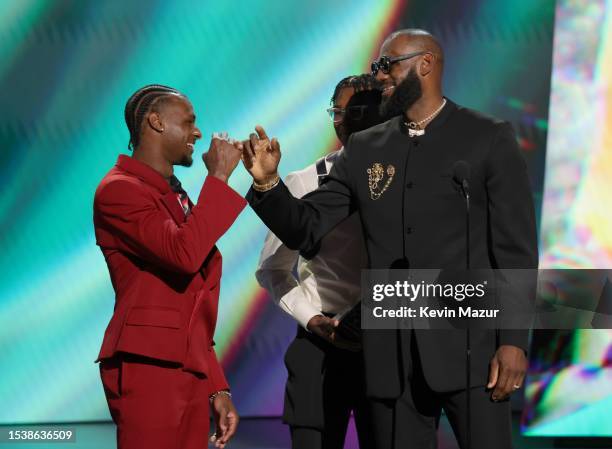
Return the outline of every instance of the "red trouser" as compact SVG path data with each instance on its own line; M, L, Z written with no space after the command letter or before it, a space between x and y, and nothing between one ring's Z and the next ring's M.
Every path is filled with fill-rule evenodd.
M175 365L146 359L138 356L124 355L105 360L100 363L101 377L111 415L117 427L117 449L207 449L209 426L209 387L207 378L183 370Z

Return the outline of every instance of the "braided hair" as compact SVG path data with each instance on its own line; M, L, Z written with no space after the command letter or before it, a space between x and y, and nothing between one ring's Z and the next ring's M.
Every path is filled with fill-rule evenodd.
M381 84L372 74L360 74L362 75L348 76L339 81L336 86L330 101L331 105L335 104L336 100L342 89L350 87L354 89L355 93L367 90L382 90Z
M140 142L141 127L145 116L148 112L158 111L160 106L169 98L176 95L185 96L177 90L167 86L156 84L151 84L143 87L137 90L128 100L125 107L125 120L130 134L129 149L133 150L137 148Z

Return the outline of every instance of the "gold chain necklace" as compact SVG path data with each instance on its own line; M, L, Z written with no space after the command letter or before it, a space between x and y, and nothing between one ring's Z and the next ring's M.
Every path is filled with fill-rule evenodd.
M378 200L388 188L394 177L395 173L395 168L393 165L389 165L386 170L387 179L384 185L380 189L379 182L383 181L385 170L382 164L377 162L373 164L372 168L367 168L368 178L368 183L371 200Z
M445 98L444 98L442 103L434 112L424 119L417 122L404 122L407 127L408 127L408 131L409 137L420 136L424 135L426 129L421 129L421 125L431 120L443 109L447 102Z

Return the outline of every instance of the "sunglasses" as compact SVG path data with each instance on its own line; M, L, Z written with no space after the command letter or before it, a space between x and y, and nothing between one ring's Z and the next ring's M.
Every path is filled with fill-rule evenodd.
M397 56L395 57L383 56L377 61L372 62L371 67L371 72L373 76L376 76L379 70L385 74L389 74L391 69L391 65L398 62L405 60L427 53L426 51L420 51L418 52L411 53L404 55Z
M346 108L332 107L327 109L328 114L334 123L341 123L347 116L353 120L360 120L364 117L369 106L365 105L356 105Z

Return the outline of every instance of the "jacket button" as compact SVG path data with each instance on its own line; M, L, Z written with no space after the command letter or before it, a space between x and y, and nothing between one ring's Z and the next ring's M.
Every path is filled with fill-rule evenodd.
M411 227L407 227L406 229L406 233L409 234L413 233L414 229Z
M408 183L407 181L406 188L409 189L413 188L414 185L412 181L409 181Z

